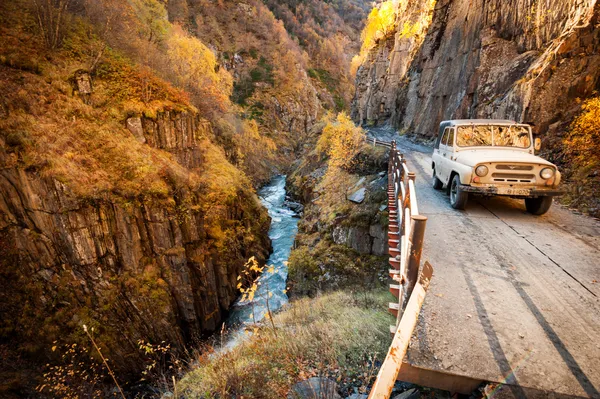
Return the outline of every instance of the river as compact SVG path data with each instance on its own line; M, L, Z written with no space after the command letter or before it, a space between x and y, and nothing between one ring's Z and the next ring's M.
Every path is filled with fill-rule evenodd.
M298 218L296 213L286 206L285 200L286 196L286 176L277 175L269 183L259 190L258 194L262 203L266 208L272 220L269 232L269 236L272 242L273 251L268 259L263 273L259 279L259 284L254 297L251 302L238 299L232 308L227 323L232 330L225 346L229 349L235 346L246 335L244 331L247 326L263 320L269 309L273 313L289 302L286 292L286 285L288 273L287 261L291 251L297 231Z

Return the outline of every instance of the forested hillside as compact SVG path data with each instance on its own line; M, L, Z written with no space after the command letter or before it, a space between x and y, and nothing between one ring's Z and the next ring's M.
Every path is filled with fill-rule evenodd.
M299 38L313 28L309 17L287 27L261 1L107 0L18 0L0 3L0 165L0 319L0 372L3 377L0 394L76 397L84 394L76 389L92 389L83 380L99 378L96 363L78 370L79 360L91 358L78 350L89 340L82 326L87 325L122 381L139 382L157 360L144 342L162 343L169 347L169 356L181 356L191 344L217 330L237 294L236 278L251 255L263 263L269 253L268 216L258 201L254 190L276 173L284 171L303 149L307 133L327 109L342 109L348 103L350 86L345 67L352 56L352 39L357 36L365 7L348 0L314 10L325 21L334 21L340 31L324 30L306 40ZM60 366L46 370L46 380L40 378L44 364ZM324 53L336 54L330 64ZM317 52L308 42L324 46Z

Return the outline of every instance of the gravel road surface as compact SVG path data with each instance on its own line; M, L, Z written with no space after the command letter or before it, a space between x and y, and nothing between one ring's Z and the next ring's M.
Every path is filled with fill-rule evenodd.
M415 144L387 129L375 129L369 135L388 141L396 138L398 147L406 155L409 169L417 174L416 186L420 213L428 217L423 260L429 260L434 268L434 277L407 358L412 366L489 381L506 381L511 385L509 394L515 397L546 397L546 391L567 395L600 398L600 223L595 219L570 211L555 203L545 216L534 216L526 212L523 201L498 197L489 199L472 197L465 211L451 209L447 193L431 188L431 148Z

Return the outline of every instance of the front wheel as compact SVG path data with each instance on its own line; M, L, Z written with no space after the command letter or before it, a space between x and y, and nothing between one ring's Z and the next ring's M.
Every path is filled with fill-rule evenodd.
M437 177L435 167L433 170L432 185L432 187L437 190L438 190L442 189L443 185L442 181Z
M461 190L460 187L461 184L459 175L454 175L454 176L451 182L450 191L450 203L453 208L459 210L464 210L466 206L468 199L468 193Z
M526 198L525 201L526 208L528 212L534 215L542 215L548 212L552 204L553 200L551 196L544 196L546 197L530 198Z

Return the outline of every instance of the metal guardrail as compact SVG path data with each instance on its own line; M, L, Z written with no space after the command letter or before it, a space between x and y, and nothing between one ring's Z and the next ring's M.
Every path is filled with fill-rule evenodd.
M373 138L373 145L390 147L388 174L388 202L389 218L388 233L390 276L395 283L390 285L390 292L398 298L398 302L389 303L389 311L397 317L396 325L390 327L390 332L395 336L369 395L369 399L389 399L399 372L422 305L433 273L433 267L426 261L419 274L424 235L427 218L419 214L415 183L416 174L409 171L404 157L396 147L396 142L386 143Z

